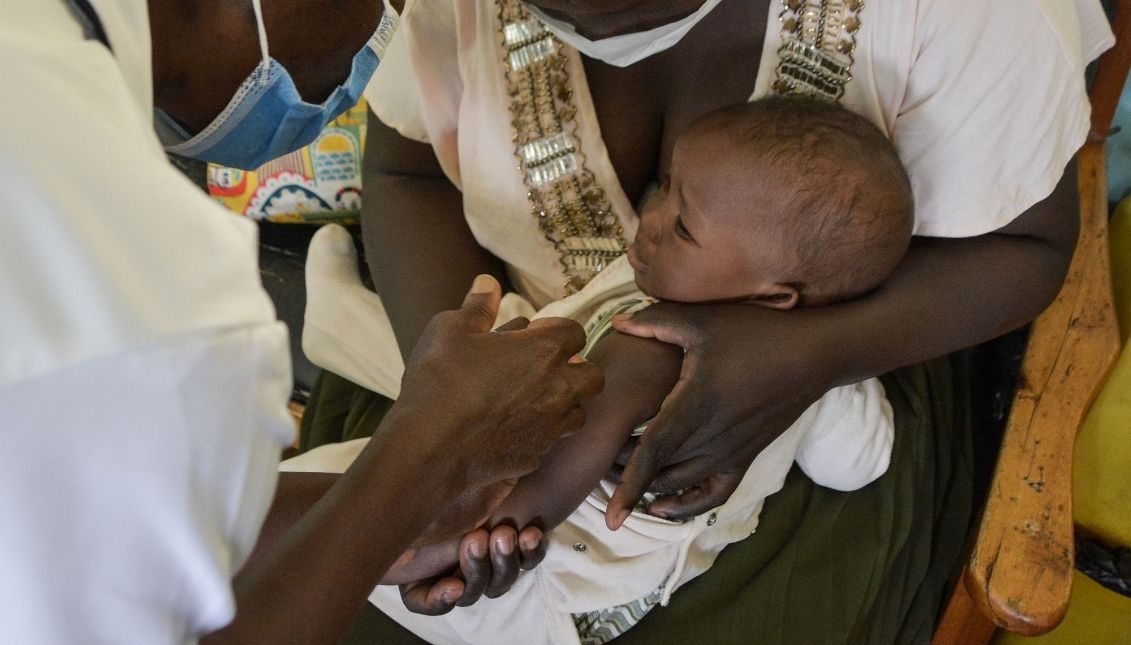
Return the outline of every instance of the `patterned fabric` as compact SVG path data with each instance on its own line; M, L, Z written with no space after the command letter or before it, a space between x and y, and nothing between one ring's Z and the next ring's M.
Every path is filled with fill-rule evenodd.
M602 645L623 634L636 624L653 608L659 603L663 591L661 587L645 597L629 603L608 609L573 615L581 645Z
M528 12L519 0L498 0L502 42L507 53L505 75L507 83L517 166L523 176L531 209L545 238L553 244L560 254L566 293L575 293L627 249L627 244L620 220L581 152L581 144L576 117L577 107L570 86L567 57L559 43L542 23Z
M781 44L778 51L779 62L773 87L778 94L801 94L838 101L844 94L845 85L852 80L853 55L856 45L856 34L861 27L860 16L864 4L863 0L783 0L783 9L779 17L781 25Z
M655 302L655 300L642 298L632 298L618 302L610 307L589 324L586 330L586 343L581 353L582 356L588 356L597 343L613 332L612 319L620 314L633 313Z
M207 174L207 188L210 195L233 212L259 220L293 223L324 222L354 223L360 215L362 180L361 167L367 123L367 106L364 100L330 123L311 145L272 161L252 172L209 164Z

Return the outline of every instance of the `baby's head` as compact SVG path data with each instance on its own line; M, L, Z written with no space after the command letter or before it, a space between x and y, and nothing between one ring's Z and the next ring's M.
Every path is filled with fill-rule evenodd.
M730 301L751 302L782 309L800 305L820 305L854 298L876 288L900 262L910 242L914 205L909 181L891 141L869 121L830 102L799 98L769 98L712 112L694 123L675 143L669 178L644 209L636 239L628 253L639 287L654 298L684 302Z

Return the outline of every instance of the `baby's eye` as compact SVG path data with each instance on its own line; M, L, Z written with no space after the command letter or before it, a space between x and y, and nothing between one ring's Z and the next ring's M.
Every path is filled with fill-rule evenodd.
M677 215L675 223L675 230L677 235L689 241L695 242L693 237L682 221L682 217Z

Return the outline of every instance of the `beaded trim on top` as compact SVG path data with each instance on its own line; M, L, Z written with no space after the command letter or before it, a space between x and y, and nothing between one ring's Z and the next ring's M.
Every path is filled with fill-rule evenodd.
M835 101L841 99L846 84L852 80L851 69L854 62L853 54L856 44L856 35L861 25L859 16L864 6L863 0L783 0L784 7L779 17L781 24L781 44L778 50L779 62L772 90L780 94L806 94Z
M568 60L559 43L542 23L528 12L519 0L497 0L515 147L514 151L532 210L546 239L553 243L559 253L565 279L564 289L568 295L577 291L627 249L620 222L602 188L586 165L576 125L576 108L567 70Z

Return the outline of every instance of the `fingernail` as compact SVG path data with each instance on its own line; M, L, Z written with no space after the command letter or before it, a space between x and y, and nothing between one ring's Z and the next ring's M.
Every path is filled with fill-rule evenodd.
M441 599L447 604L454 604L459 599L462 594L463 593L453 588L449 588L441 592Z
M579 364L587 362L586 358L580 354L574 354L568 361L568 363L573 364Z
M538 547L540 540L538 536L529 534L523 534L520 538L522 548L526 551L532 551Z
M624 313L620 313L613 316L614 317L610 321L614 323L627 321L631 319L631 314Z
M513 536L508 538L501 538L496 539L496 547L498 552L504 555L509 555L514 552L515 544Z
M469 545L468 550L472 557L479 558L483 556L483 546L479 541L474 541Z
M617 523L619 527L624 523L631 513L631 511L627 509L622 509L617 516Z
M496 280L491 276L486 274L480 274L475 279L471 288L471 294L486 294L492 291Z

